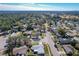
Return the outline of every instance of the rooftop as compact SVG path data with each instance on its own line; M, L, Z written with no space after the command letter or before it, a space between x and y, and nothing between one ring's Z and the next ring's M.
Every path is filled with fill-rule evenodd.
M34 45L31 49L35 51L33 52L37 52L39 54L44 54L44 46L42 45Z

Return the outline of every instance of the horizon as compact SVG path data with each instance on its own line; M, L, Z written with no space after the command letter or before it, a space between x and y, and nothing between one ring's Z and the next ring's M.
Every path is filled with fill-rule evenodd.
M0 3L0 11L79 11L79 7L78 9L79 6L79 3Z

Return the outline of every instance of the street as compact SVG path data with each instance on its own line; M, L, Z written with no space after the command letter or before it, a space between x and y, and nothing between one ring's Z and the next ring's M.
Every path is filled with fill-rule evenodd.
M42 42L44 42L48 43L49 46L51 50L51 52L53 55L54 56L60 56L59 51L55 48L54 44L55 44L51 38L51 33L47 31L46 32L46 36L43 40L42 38Z
M8 38L8 36L4 37L5 36L1 36L0 39L0 51L5 49L4 46L6 45L6 41Z

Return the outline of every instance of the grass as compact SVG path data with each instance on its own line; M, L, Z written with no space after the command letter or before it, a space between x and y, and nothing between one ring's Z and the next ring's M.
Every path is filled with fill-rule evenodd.
M73 56L79 56L79 50L78 50L74 48Z
M27 55L30 56L36 56L38 55L34 54L32 50L30 48L28 53L27 51ZM34 45L38 45L40 43L36 42L32 42L32 47Z
M46 56L50 56L51 54L50 53L50 49L48 44L44 43L43 42L45 54Z
M40 35L42 39L46 36L45 33L41 33L41 35Z
M53 33L51 33L53 37L52 39L55 43L60 41L57 40L57 36ZM54 38L54 39L53 40L53 38Z
M73 52L73 56L79 56L79 52L77 51L76 50L74 54Z
M39 45L39 43L37 42L32 42L32 45Z
M62 45L58 44L57 43L57 47L60 52L64 52L60 55L66 56L66 53L63 48Z
M53 56L53 55L49 46L48 44L49 52L50 50L50 55Z
M27 55L30 56L35 56L32 51L31 49L28 53L27 51Z

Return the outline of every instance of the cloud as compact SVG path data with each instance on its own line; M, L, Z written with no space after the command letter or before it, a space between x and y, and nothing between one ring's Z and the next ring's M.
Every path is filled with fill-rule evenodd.
M16 3L17 4L13 3L12 4L10 3L11 4L8 3L4 4L0 4L0 8L1 12L3 10L12 10L12 11L16 10L23 11L21 10L26 11L28 10L29 12L30 10L35 11L33 10L39 11L37 10L41 11L39 10L46 11L63 11L72 10L76 10L73 8L67 8L53 5L52 3L52 5L40 3L18 3L20 4Z
M49 5L45 4L37 4L38 6L45 7L51 7Z
M46 7L46 8L41 7L37 4L24 4L16 5L12 5L8 4L10 5L6 4L0 4L0 10L53 10L51 9Z

